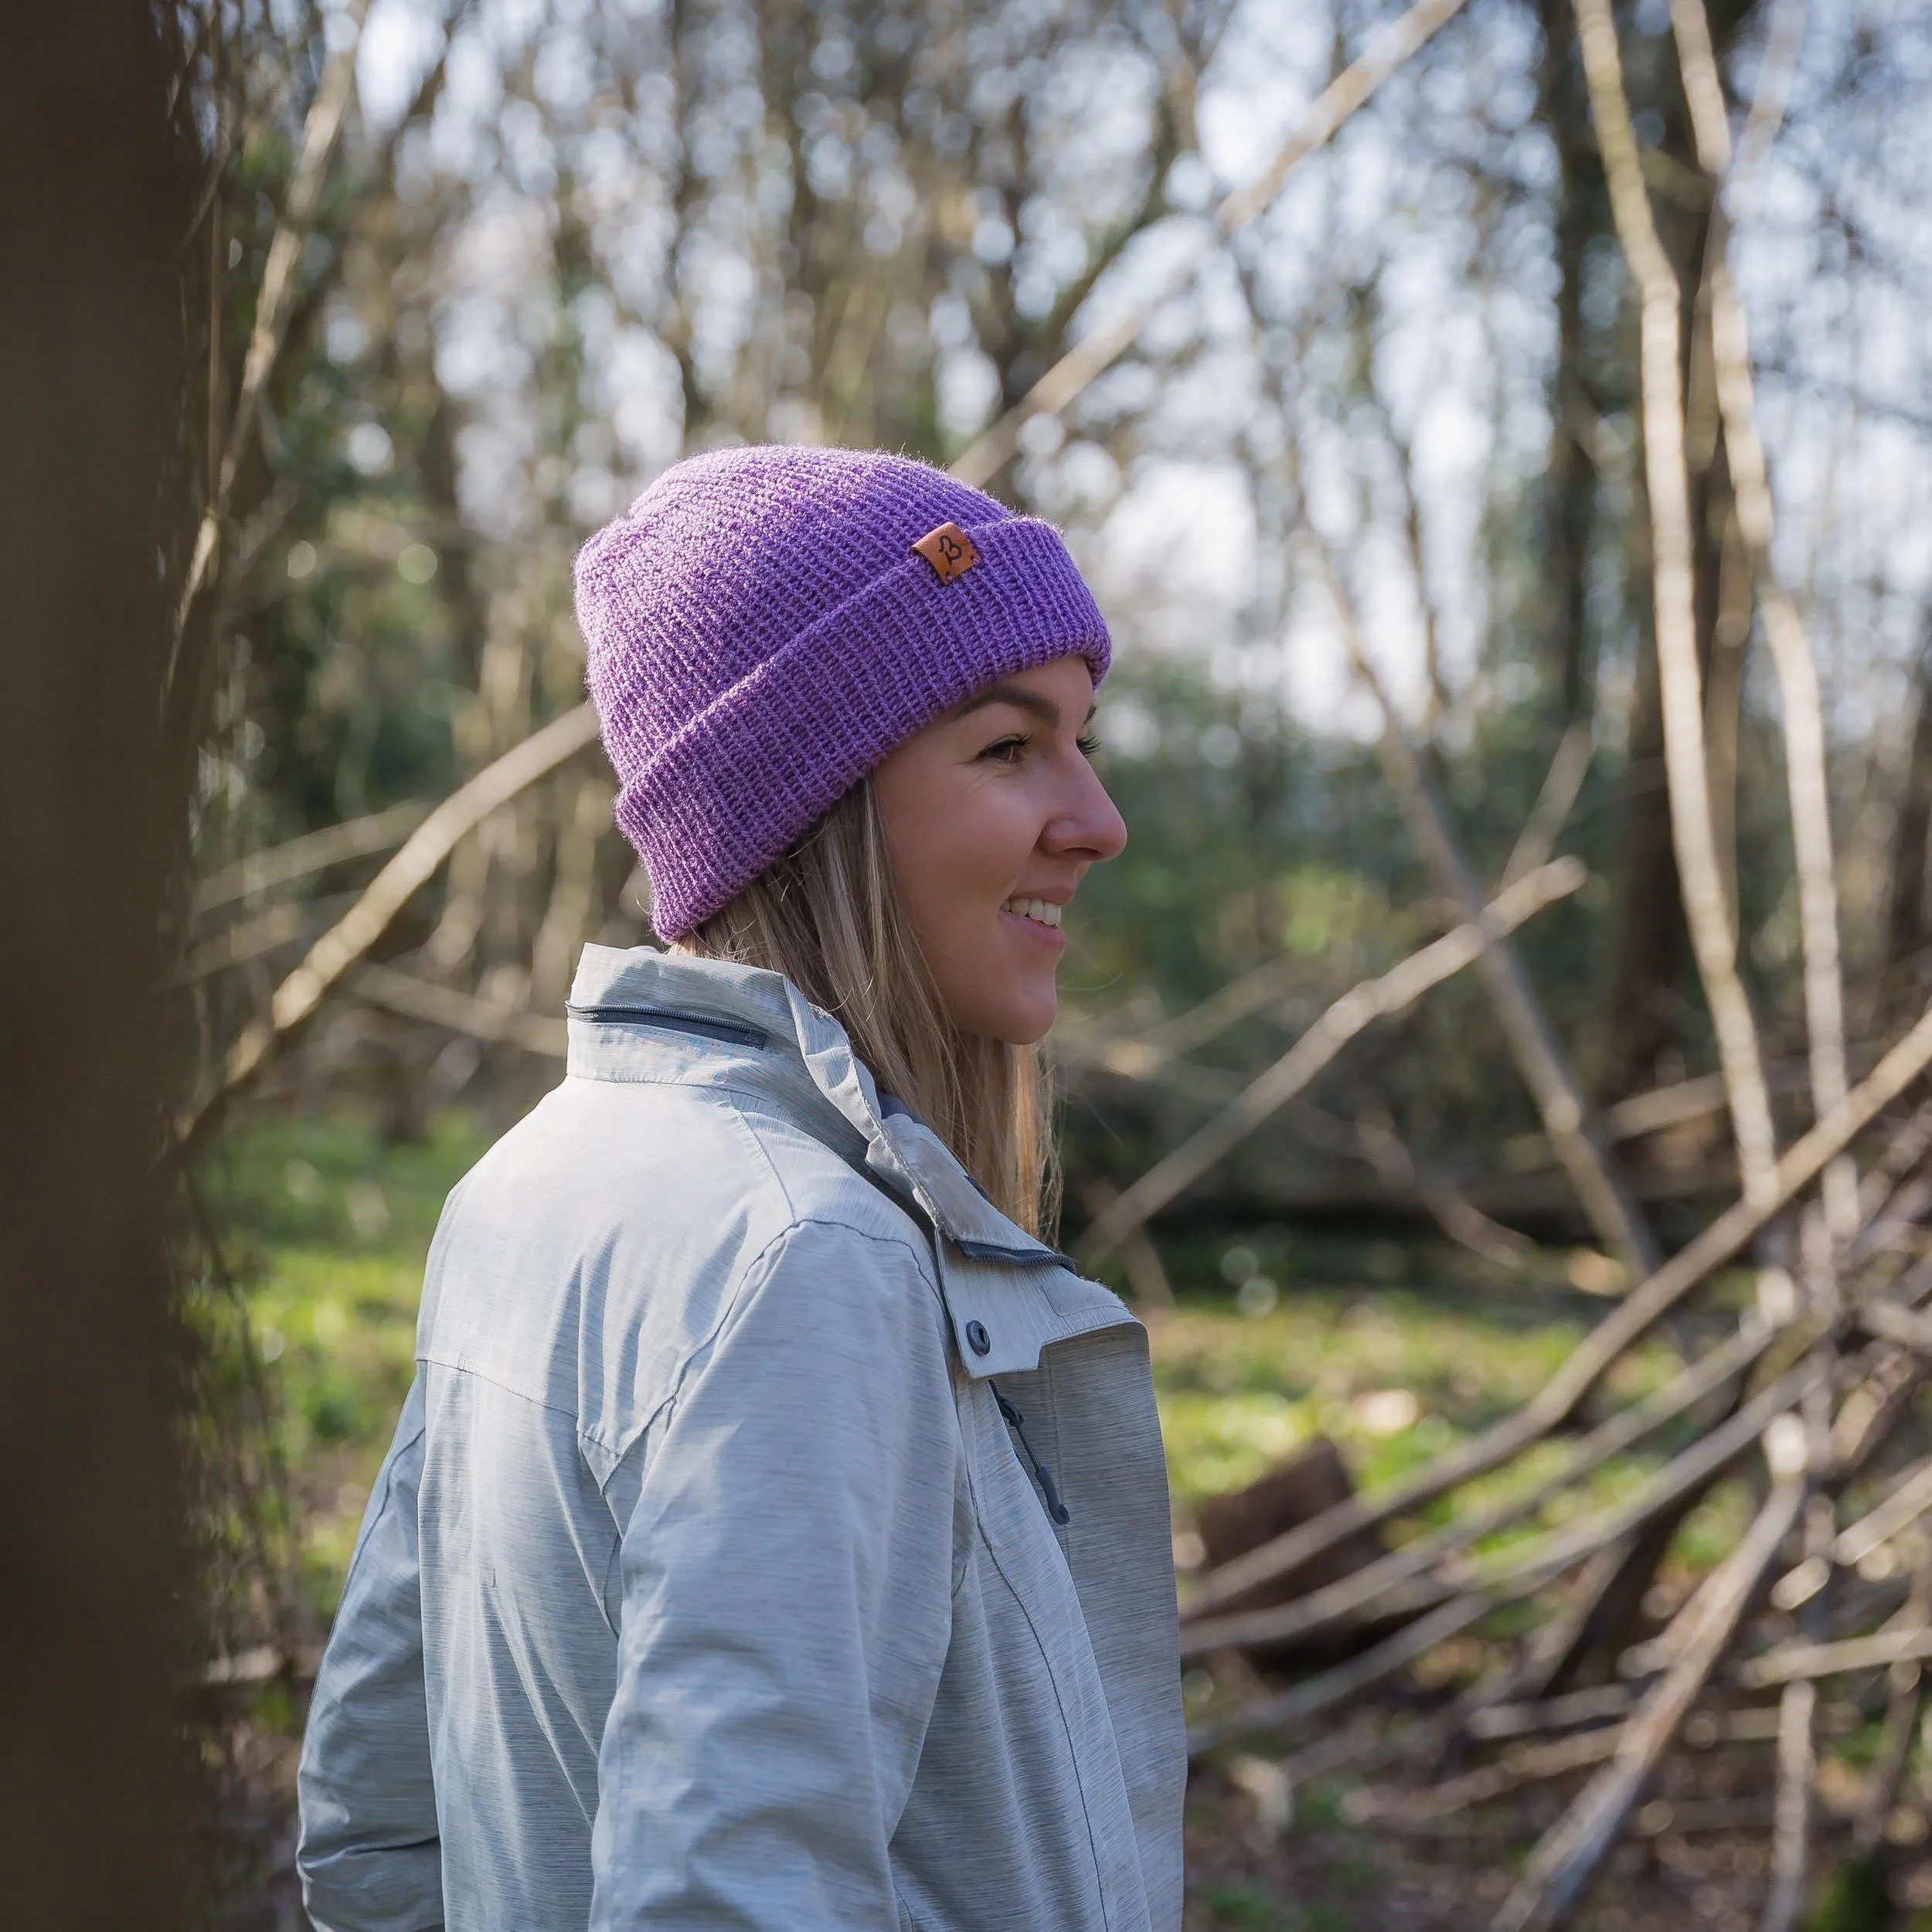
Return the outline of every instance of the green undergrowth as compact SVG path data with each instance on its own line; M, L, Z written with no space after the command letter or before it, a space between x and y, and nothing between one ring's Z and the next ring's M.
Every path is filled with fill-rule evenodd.
M1177 1515L1184 1519L1205 1498L1246 1485L1319 1433L1339 1444L1359 1488L1382 1490L1534 1395L1605 1304L1471 1280L1419 1249L1318 1238L1293 1244L1273 1230L1260 1239L1270 1272L1257 1292L1254 1247L1223 1238L1176 1250L1180 1308L1154 1328L1155 1370ZM420 1144L394 1145L355 1114L269 1118L231 1131L206 1173L270 1386L282 1455L293 1477L305 1581L318 1615L333 1607L364 1502L409 1383L423 1261L445 1195L488 1144L479 1123L454 1112L437 1120ZM1491 1539L1491 1550L1625 1493L1658 1464L1656 1455L1620 1458L1527 1524ZM1716 1492L1685 1527L1678 1555L1692 1570L1707 1566L1735 1536L1750 1505L1741 1485ZM1627 1357L1610 1379L1602 1400L1617 1404L1641 1397L1668 1378L1679 1358L1661 1342ZM1555 1444L1458 1494L1454 1505L1495 1499L1532 1483L1562 1458Z

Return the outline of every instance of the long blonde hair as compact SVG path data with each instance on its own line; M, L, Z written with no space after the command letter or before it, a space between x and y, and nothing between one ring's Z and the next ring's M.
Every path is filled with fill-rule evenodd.
M964 1032L948 1018L937 984L903 913L892 875L885 829L869 777L850 791L795 846L679 944L678 951L777 971L839 1019L879 1087L907 1105L947 1145L1001 1210L1031 1233L1049 1232L1056 1217L1057 1189L1046 1080L1039 1051Z

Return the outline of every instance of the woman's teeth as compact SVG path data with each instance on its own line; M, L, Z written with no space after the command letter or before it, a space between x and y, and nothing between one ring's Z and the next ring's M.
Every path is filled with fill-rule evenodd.
M1061 926L1063 908L1059 905L1037 899L1015 897L1005 901L1004 909L1022 917L1032 919L1049 927L1057 929Z

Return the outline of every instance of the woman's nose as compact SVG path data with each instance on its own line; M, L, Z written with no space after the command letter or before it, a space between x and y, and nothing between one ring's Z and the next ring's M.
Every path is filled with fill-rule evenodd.
M1041 840L1043 849L1055 854L1079 857L1090 862L1100 862L1117 857L1127 843L1127 830L1120 813L1096 772L1083 758L1073 780L1073 788L1063 810L1049 822Z

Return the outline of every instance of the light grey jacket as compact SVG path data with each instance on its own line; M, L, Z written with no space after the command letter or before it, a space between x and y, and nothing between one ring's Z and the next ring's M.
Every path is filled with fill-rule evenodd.
M993 1209L932 1133L879 1097L840 1027L777 975L654 954L590 947L573 989L568 1077L452 1193L429 1257L413 1386L369 1505L314 1699L301 1764L300 1866L308 1909L325 1932L757 1928L761 1932L1174 1932L1180 1923L1183 1746L1165 1477L1143 1330L1121 1303Z

